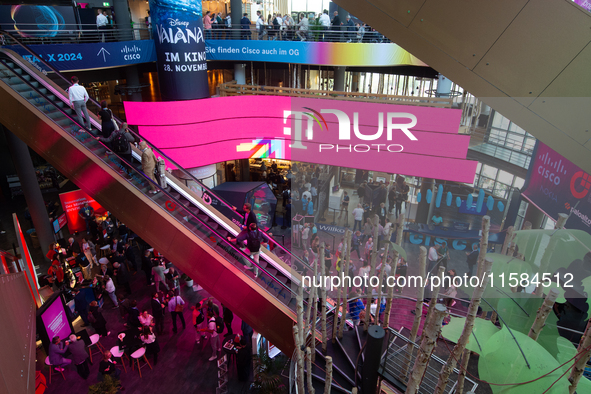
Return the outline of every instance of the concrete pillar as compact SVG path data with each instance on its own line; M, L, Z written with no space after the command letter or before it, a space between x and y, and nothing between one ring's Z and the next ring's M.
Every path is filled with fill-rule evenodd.
M46 251L50 244L55 241L54 233L48 216L47 211L37 179L28 146L12 133L4 127L6 138L19 179L28 208L41 246L42 251Z
M130 66L126 67L125 72L126 70L126 75L127 87L132 89L131 90L132 93L125 99L132 101L142 102L142 97L139 78L138 68L134 65L135 66Z
M339 66L334 68L334 91L345 91L345 73L346 67L342 66Z
M352 93L358 92L359 88L359 79L360 73L358 72L354 72L352 73L351 92L354 92Z
M236 40L240 39L240 21L242 17L243 12L243 7L242 0L231 0L230 3L231 20L232 26L232 38Z
M135 39L131 26L131 15L129 9L128 0L114 0L115 24L116 29L121 30L118 34L118 41L126 41ZM138 34L138 40L139 38L139 32Z
M452 81L440 74L438 76L438 81L436 93L436 97L450 98L448 97L450 97Z
M362 369L361 394L362 393L372 394L376 392L378 381L378 371L380 364L382 353L383 343L385 336L385 330L380 326L374 325L369 327L367 340L364 353L364 361Z
M433 184L434 184L435 180L430 178L422 178L421 181L420 191L421 195L421 201L417 205L417 212L415 216L415 223L422 223L427 224L429 219L429 213L430 205L427 201L427 191L431 189Z
M234 80L235 78L237 84L241 85L245 85L246 83L246 73L245 75L246 69L246 64L242 63L235 63L234 66Z

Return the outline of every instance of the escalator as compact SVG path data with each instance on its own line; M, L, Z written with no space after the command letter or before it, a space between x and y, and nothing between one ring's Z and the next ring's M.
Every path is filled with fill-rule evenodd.
M77 123L77 118L67 103L67 93L57 84L14 52L2 48L0 52L0 95L4 107L0 114L0 122L82 189L111 211L151 245L161 252L178 267L270 341L287 354L293 351L292 326L296 318L295 296L302 277L289 266L298 258L277 243L275 250L280 256L265 250L258 265L226 238L235 235L240 230L232 220L233 213L225 202L204 187L201 196L190 190L170 174L166 175L170 189L153 184L160 192L154 195L149 194L151 180L135 164L126 162L107 152L107 147L93 138L91 134ZM207 202L217 198L227 208L225 216ZM258 275L245 267L245 263L258 266ZM134 147L133 157L140 159L141 153ZM100 129L100 123L93 117L93 127ZM298 264L304 266L305 274L311 269L300 260ZM152 147L157 155L164 157L156 147Z

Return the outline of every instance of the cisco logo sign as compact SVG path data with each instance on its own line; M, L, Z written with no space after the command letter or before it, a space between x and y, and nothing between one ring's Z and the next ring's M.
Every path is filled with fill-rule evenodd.
M544 154L539 156L541 163L537 169L538 174L539 174L557 186L560 184L561 180L560 175L568 175L565 169L561 159L553 162L547 151L545 154Z

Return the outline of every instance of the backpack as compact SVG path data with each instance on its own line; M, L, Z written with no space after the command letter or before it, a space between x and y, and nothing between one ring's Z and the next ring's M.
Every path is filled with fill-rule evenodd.
M123 153L127 151L129 147L129 143L126 136L124 132L120 132L118 133L117 133L112 141L112 148L115 153Z
M247 238L247 246L249 250L253 253L257 252L259 251L261 242L260 241L258 229L254 231L248 231Z
M224 331L224 325L222 317L218 316L215 316L216 331L219 335L220 334Z

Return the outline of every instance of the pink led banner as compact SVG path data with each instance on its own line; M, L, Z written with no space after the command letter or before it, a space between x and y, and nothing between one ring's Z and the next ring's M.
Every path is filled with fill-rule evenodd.
M266 157L333 165L471 183L474 177L477 162L465 160L470 136L458 135L461 110L323 99L264 96L237 96L178 102L124 102L128 123L139 126L139 132L186 169L223 161L256 157Z

